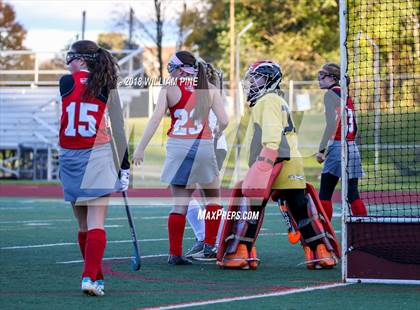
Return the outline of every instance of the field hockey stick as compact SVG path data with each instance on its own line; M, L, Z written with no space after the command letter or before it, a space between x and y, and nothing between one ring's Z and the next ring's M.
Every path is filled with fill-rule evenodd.
M128 201L127 191L121 191L122 194L129 225L133 246L134 252L131 258L131 266L133 271L138 271L141 267L141 263L140 248L138 242L136 231L134 223L130 209ZM111 128L109 126L109 131L111 135L111 142L113 153L114 163L118 172L120 169L120 163L118 152L112 132Z
M125 208L127 216L131 234L131 236L133 244L134 252L132 257L131 258L131 266L133 271L137 271L140 270L141 266L141 261L140 250L137 237L136 231L131 212L128 202L127 191L123 191L122 194L124 200Z
M288 239L291 244L295 244L299 241L301 236L299 231L295 230L295 229L292 224L287 207L284 202L280 199L278 199L278 203L280 212L281 213L286 224L288 229Z

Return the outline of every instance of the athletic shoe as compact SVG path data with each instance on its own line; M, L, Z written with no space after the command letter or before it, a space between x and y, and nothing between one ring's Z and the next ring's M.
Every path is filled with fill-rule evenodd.
M327 249L324 244L318 244L316 250L317 268L322 269L329 269L333 268L336 264L337 263L331 252L327 250Z
M307 268L311 270L315 269L315 253L311 250L309 246L303 246L305 258L305 260Z
M191 256L192 259L200 261L215 261L216 259L217 254L217 250L215 246L212 246L204 243L203 249L200 251L192 255Z
M104 293L89 277L85 277L82 279L81 288L83 293L90 296L104 296Z
M204 244L204 242L202 241L196 241L196 242L192 247L192 248L187 251L185 255L186 258L191 258L192 256L193 255L203 250Z
M168 264L173 265L190 265L192 264L191 260L188 259L182 256L176 256L170 255L168 258Z
M96 280L94 283L96 286L104 292L104 280L102 279L100 280Z

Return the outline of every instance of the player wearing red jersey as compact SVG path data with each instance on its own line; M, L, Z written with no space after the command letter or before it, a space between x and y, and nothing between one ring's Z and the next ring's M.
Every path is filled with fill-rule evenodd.
M208 259L204 257L205 219L199 216L202 209L198 200L192 199L189 204L186 218L194 233L196 241L190 249L185 253L185 257L199 260L203 258ZM219 171L222 169L223 163L227 154L227 142L224 132L219 136L213 135L214 145L214 150ZM222 71L217 69L209 63L205 63L207 78L210 83L218 88L223 99L223 75ZM213 133L218 134L217 122L217 118L213 111L210 111L209 116L209 126ZM221 230L219 227L219 232L216 241L216 246L217 248ZM223 218L220 226L223 226Z
M219 172L213 145L213 136L208 123L208 117L210 109L214 112L218 120L218 127L220 132L227 126L228 120L218 89L207 81L205 65L197 60L189 51L179 51L172 56L168 65L168 71L173 78L177 79L176 85L164 86L159 96L156 108L143 134L141 141L133 155L134 164L140 164L144 159L144 152L146 147L157 128L167 109L169 109L171 120L171 126L167 133L168 137L166 146L167 154L161 177L162 182L169 183L174 199L174 205L168 217L169 249L168 263L174 265L191 264L191 261L182 256L182 241L185 227L187 208L197 184L201 187L207 200L206 211L213 215L221 208L219 200L220 195ZM214 259L216 252L214 247L221 217L206 216L203 258ZM188 78L197 80L197 85L186 80Z
M120 102L116 91L117 73L117 64L109 52L99 47L92 41L82 40L74 43L67 54L66 61L71 74L62 76L59 83L62 100L62 110L59 141L60 145L59 164L59 173L64 193L64 200L71 202L75 216L78 222L78 240L81 252L84 259L84 267L82 277L82 290L85 294L100 296L104 295L104 279L101 269L101 265L106 243L106 236L104 228L104 221L107 213L108 197L113 191L127 190L130 164L128 160L127 145ZM118 158L123 158L122 163L116 167L113 152L118 151ZM107 120L108 113L113 131L111 136ZM114 138L118 150L112 150L111 143ZM116 170L120 170L120 179Z
M337 64L327 63L321 69L318 74L319 88L327 90L324 97L324 101L326 125L316 158L319 163L324 163L321 178L321 182L319 196L321 200L323 207L330 219L332 218L333 208L331 199L336 185L341 175L341 115L340 100L341 90L339 86L340 74L340 68ZM348 149L348 163L347 168L349 173L348 188L348 197L353 215L360 216L367 215L366 208L359 195L358 186L358 180L363 174L358 147L355 142L355 138L357 133L357 126L354 106L351 98L349 95L346 105L347 124L346 133L346 138Z

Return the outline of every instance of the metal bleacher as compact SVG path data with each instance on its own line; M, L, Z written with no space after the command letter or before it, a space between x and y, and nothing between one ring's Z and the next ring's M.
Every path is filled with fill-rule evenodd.
M35 88L25 87L8 87L6 88L0 88L0 149L2 160L0 166L0 172L3 177L42 179L52 180L57 178L56 164L57 143L60 110L60 98L56 87ZM40 171L44 172L39 175Z

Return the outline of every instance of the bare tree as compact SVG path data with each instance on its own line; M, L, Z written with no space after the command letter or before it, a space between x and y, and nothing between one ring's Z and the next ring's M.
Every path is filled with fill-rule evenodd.
M134 10L130 7L130 12L117 16L116 26L122 28L129 29L129 37L136 38L143 47L156 57L159 66L158 71L160 79L163 75L163 68L162 45L164 33L163 32L163 28L165 20L164 17L165 6L162 0L154 0L154 17L152 20L152 25L146 21L143 21L135 15ZM156 49L148 47L146 41L151 41L156 47Z
M161 6L161 0L154 0L155 7L156 21L156 38L157 56L159 64L159 77L162 78L163 76L163 66L162 51L163 29L163 18Z

